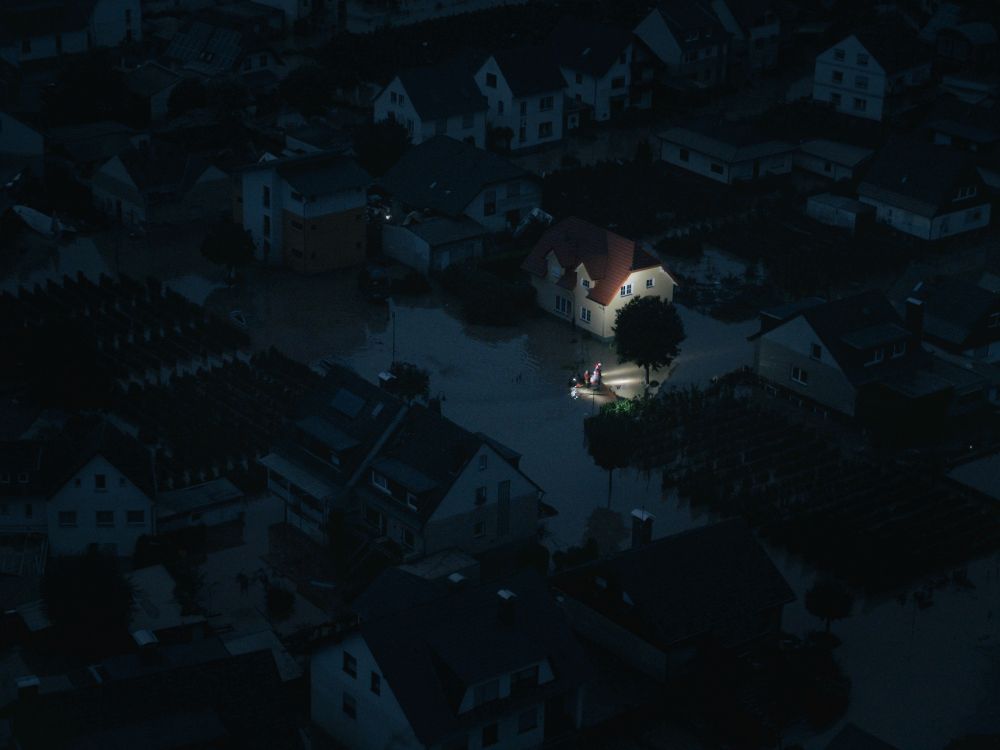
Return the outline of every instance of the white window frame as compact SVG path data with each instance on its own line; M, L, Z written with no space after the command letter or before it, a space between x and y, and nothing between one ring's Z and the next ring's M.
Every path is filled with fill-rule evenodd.
M790 379L797 384L804 386L808 386L808 372L798 366L792 366L790 374Z
M871 354L871 358L865 361L865 366L872 366L880 363L884 361L885 351L883 347L878 347L873 350Z
M625 283L620 289L620 297L624 297L631 296L633 292L632 291L632 283Z
M581 321L585 323L590 324L592 320L592 315L591 310L585 307L581 306L580 311L580 317Z
M375 470L372 469L371 480L372 485L381 491L386 494L391 494L391 490L389 487L388 479L386 477Z
M907 341L902 341L900 342L893 342L891 350L891 358L895 359L901 357L905 355L907 350Z
M655 287L655 278L648 278L646 281L646 289L651 289Z

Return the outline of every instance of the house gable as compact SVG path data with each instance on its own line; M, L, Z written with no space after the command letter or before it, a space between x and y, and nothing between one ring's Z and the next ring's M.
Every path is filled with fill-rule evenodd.
M482 506L495 506L498 501L499 483L506 481L510 481L509 498L514 498L535 495L539 490L526 476L508 462L488 444L483 443L470 460L466 463L427 522L434 522L471 513ZM477 495L485 487L485 502L477 504ZM485 467L481 469L483 458L485 458Z

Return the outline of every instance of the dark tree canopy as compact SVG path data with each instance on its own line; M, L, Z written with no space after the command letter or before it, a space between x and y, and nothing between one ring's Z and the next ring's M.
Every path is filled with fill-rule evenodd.
M283 100L304 115L309 116L322 114L333 103L331 77L328 71L318 65L304 65L292 70L279 86L279 93Z
M625 468L629 466L635 451L636 426L631 418L620 412L609 410L587 418L584 423L584 433L585 443L589 453L597 465L608 471L608 506L610 507L613 471L617 468Z
M382 175L399 160L410 144L410 137L404 126L394 121L386 120L376 123L369 123L355 129L353 141L358 161L370 174L377 177Z
M686 337L682 321L674 306L669 302L658 297L648 297L638 296L617 311L614 329L616 350L620 362L631 362L645 369L645 383L649 383L650 370L668 366L679 353L679 345Z
M832 621L849 617L853 608L854 599L852 594L846 586L834 580L820 580L805 595L805 604L808 611L825 622L826 632L830 631Z
M68 647L99 651L121 638L127 638L132 606L132 593L130 585L120 569L116 558L99 551L96 546L91 546L85 554L75 557L55 558L48 564L42 586L43 602L48 616Z
M122 73L115 66L112 58L106 51L90 53L62 69L53 86L44 92L43 115L50 126L68 125L106 120L123 121L129 119L130 105Z
M231 275L235 273L236 269L247 265L252 261L254 253L254 247L248 232L238 225L228 222L215 225L208 233L203 241L201 248L202 255L212 262L225 266Z
M408 402L418 398L427 399L429 395L430 377L428 371L408 362L394 362L390 368L390 373L397 378L392 387L394 392Z

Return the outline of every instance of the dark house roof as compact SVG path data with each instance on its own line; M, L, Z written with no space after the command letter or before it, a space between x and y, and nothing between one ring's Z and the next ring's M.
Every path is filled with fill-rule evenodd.
M306 196L329 195L341 191L364 188L371 184L373 178L352 158L335 152L331 153L312 154L302 157L285 160L275 163L275 167L279 175L296 191Z
M137 441L121 432L104 419L71 419L60 435L52 438L9 441L0 443L0 472L10 473L10 482L0 482L0 497L27 497L48 498L59 490L94 457L101 455L149 497L153 496L153 464L149 452ZM21 475L26 475L26 481L21 482Z
M755 339L771 330L800 316L804 318L819 338L821 343L855 386L883 379L926 362L924 354L916 344L914 336L894 308L880 291L868 291L830 302L823 302L812 298L803 302L801 306L787 305L787 317L779 321L777 309L762 313L762 329L750 339ZM887 347L899 342L907 343L905 355L893 360L887 355L878 366L866 367L874 349Z
M968 154L926 144L905 140L898 140L887 145L877 154L858 187L858 196L887 203L926 217L930 217L959 210L964 207L984 202L981 181L976 170L974 159ZM977 194L956 202L957 191L963 187L977 187Z
M671 127L660 136L663 139L722 160L728 163L736 163L783 153L790 153L796 149L792 144L779 140L749 123L701 118L682 125Z
M151 652L128 654L108 659L72 681L63 679L52 683L43 677L39 694L15 704L14 733L26 750L104 747L188 747L193 742L206 742L226 738L236 747L289 750L301 747L291 716L292 712L270 649L232 656L218 639L205 639L174 646L154 645ZM139 741L153 737L152 746Z
M932 58L932 52L902 20L886 21L855 33L856 38L886 72L891 75L925 64L929 64Z
M743 31L748 34L755 27L771 23L776 20L773 10L774 3L770 0L725 0L725 4Z
M394 435L384 446L373 464L373 468L416 495L416 513L425 523L436 510L458 476L484 443L494 447L494 443L483 435L471 433L450 420L421 405L412 405ZM514 452L507 449L498 453L517 470L518 460L510 458Z
M555 60L560 66L592 76L600 77L606 74L633 40L633 35L629 30L573 16L563 16L549 36L547 44Z
M147 62L131 71L125 77L125 84L131 93L144 97L151 97L180 82L181 78L178 74L154 62Z
M131 146L122 151L118 156L139 192L148 197L160 195L180 196L192 187L211 165L208 159L200 155L190 153L180 147L165 141L152 140L137 146ZM110 178L99 172L94 177L95 182L100 182L106 185L111 182Z
M562 90L565 86L565 79L546 48L539 47L530 47L496 52L493 56L497 63L504 78L511 89L514 97L523 97Z
M96 0L5 0L0 5L0 41L5 42L82 30L87 28Z
M972 283L950 276L942 276L919 284L910 296L923 301L923 333L930 340L944 348L959 352L995 341L1000 339L1000 327L989 328L990 315L1000 312L1000 296Z
M534 175L495 154L440 134L407 150L400 159L381 179L380 184L398 200L412 209L420 210L427 209L449 216L459 216L481 191L490 186L514 180L538 180Z
M576 269L583 264L589 277L597 283L591 286L587 297L602 305L608 305L619 293L620 287L633 271L648 268L663 267L660 261L646 251L634 241L575 217L570 217L549 228L541 237L521 266L523 270L538 277L544 277L548 271L546 258L552 251L564 271L564 278L572 276L574 286Z
M759 614L795 600L795 594L743 521L728 521L664 538L641 547L558 574L553 579L555 588L591 608L659 648L665 649L697 637L714 636L727 646L738 647L759 635Z
M334 365L329 367L322 388L304 398L297 411L295 422L270 456L261 459L263 463L281 472L291 471L316 478L319 486L336 493L344 490L370 457L371 452L401 417L405 407L401 400L364 379L346 367ZM336 456L336 462L331 462L331 456Z
M200 73L211 75L235 71L245 56L257 52L272 51L268 44L252 31L244 30L199 17L191 19L176 32L165 52L166 58Z
M591 668L583 651L550 594L543 579L535 573L522 573L513 578L477 586L467 583L455 588L446 583L428 581L394 568L383 573L353 605L361 615L360 631L420 742L428 746L501 715L510 715L522 702L525 708L551 695L562 694L583 684L591 677ZM472 686L546 660L551 664L555 679L512 697L459 714L458 709L465 691ZM509 618L501 616L500 589L515 593Z
M488 109L486 97L482 95L474 79L468 62L462 59L431 66L416 67L401 71L398 76L413 106L422 120L431 121L454 116L484 112Z
M898 750L895 747L864 731L852 723L848 722L827 746L827 750Z
M660 14L681 49L686 51L716 44L721 44L728 40L728 34L717 18L707 6L698 0L662 0L656 4L655 11Z
M927 118L925 127L930 131L945 134L959 140L982 146L991 146L1000 142L1000 107L968 103L951 96L943 97L935 104L934 111Z

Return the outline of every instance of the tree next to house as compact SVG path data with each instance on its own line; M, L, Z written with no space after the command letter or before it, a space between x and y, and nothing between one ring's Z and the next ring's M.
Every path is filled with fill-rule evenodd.
M584 423L584 438L589 453L597 465L608 471L608 507L610 507L613 473L614 469L628 467L634 454L635 442L635 423L629 416L618 411L606 410L586 419Z
M430 379L428 371L408 362L393 362L390 368L390 372L396 379L392 385L392 391L408 403L412 403L414 399L421 399L425 400L429 397Z
M821 580L814 584L812 588L806 593L805 604L808 612L824 621L826 632L830 632L832 621L846 618L851 614L854 602L853 595L847 587L834 580Z
M658 297L646 297L638 296L617 311L614 328L615 346L620 362L632 362L645 370L645 383L649 385L651 369L659 369L670 365L680 350L679 345L686 337L682 321L674 306L668 301Z

